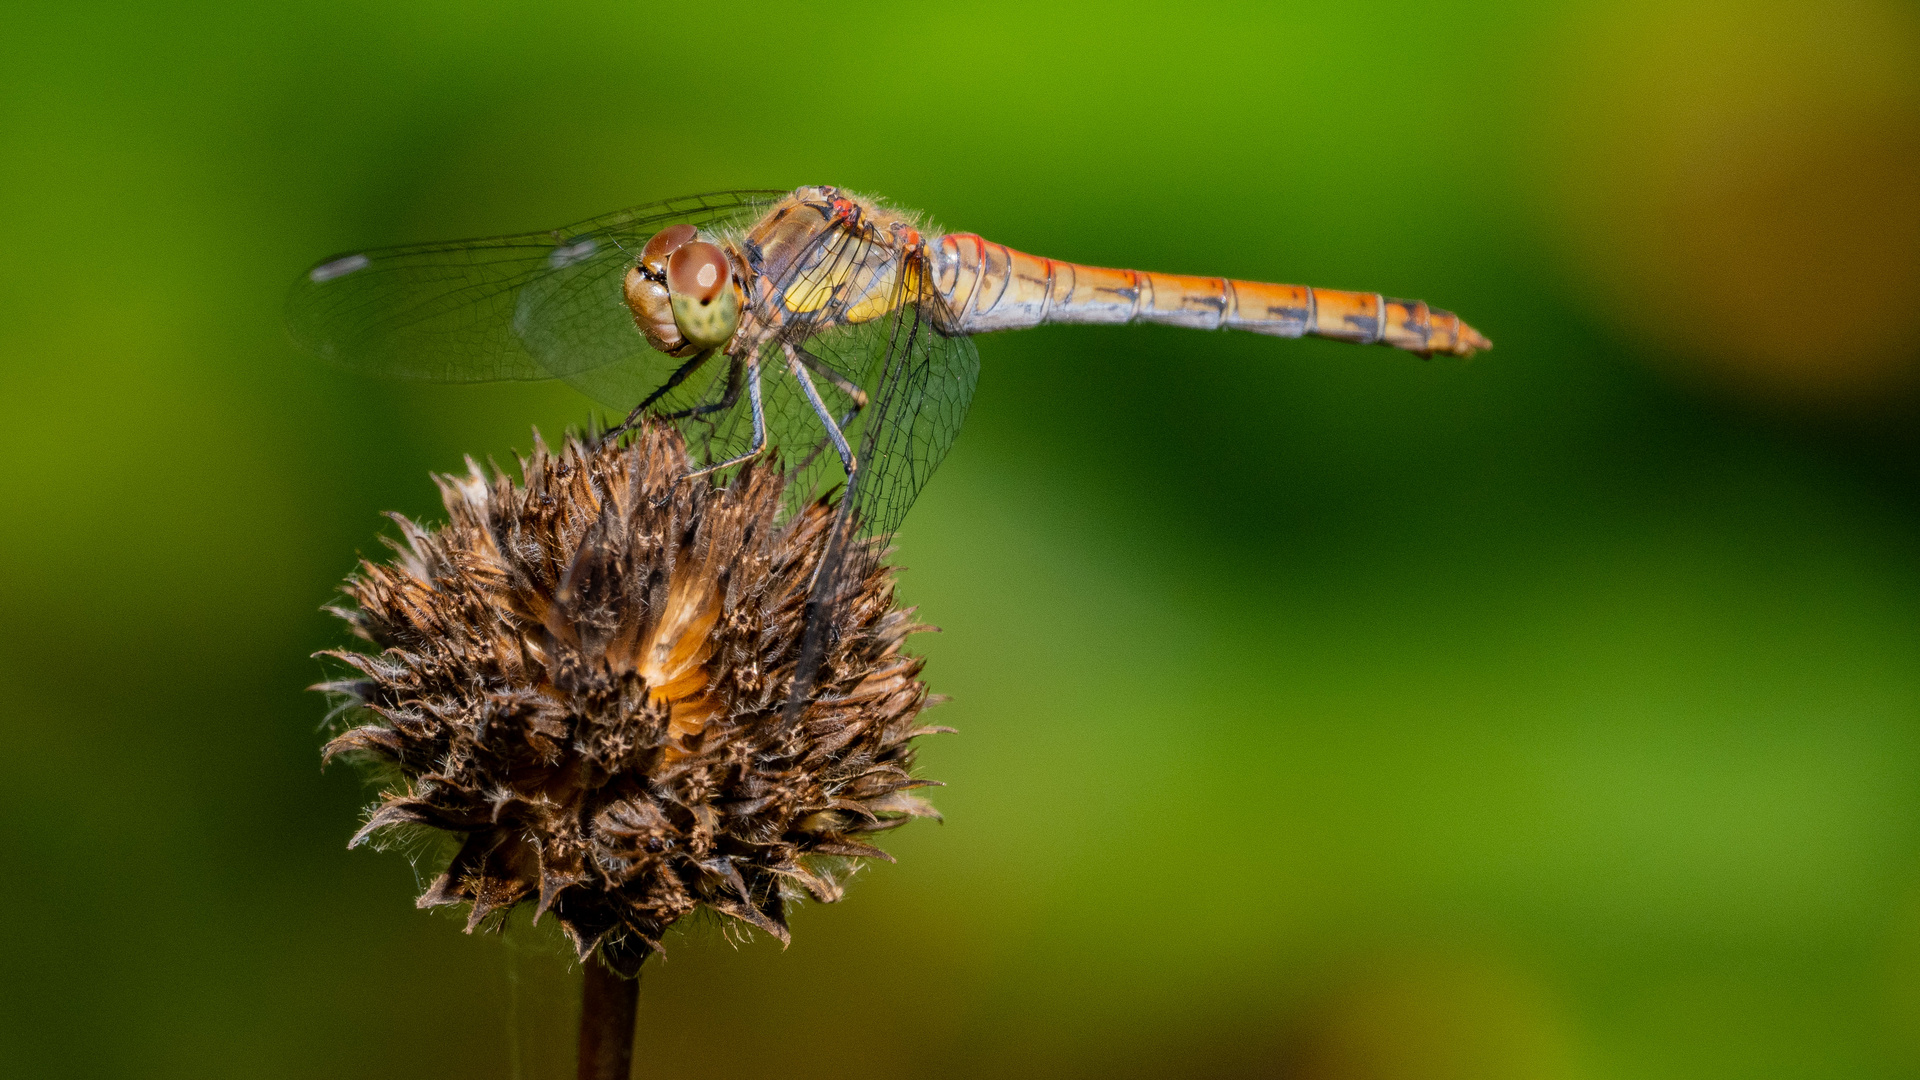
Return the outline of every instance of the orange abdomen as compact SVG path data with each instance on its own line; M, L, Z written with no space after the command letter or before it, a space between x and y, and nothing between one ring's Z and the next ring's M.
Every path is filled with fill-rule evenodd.
M1424 354L1441 353L1465 356L1492 344L1450 312L1429 308L1424 302L1387 298L1377 294L1084 266L1026 254L969 234L948 234L928 246L934 284L954 314L953 332L974 333L1055 323L1112 323L1146 322L1206 329L1230 328L1284 337L1311 335L1369 344L1378 343Z

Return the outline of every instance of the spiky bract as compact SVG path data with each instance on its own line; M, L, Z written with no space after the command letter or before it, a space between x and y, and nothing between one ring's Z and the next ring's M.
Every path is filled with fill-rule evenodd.
M395 825L428 826L462 836L457 855L419 899L420 906L470 903L469 932L524 900L557 917L584 959L596 949L613 969L633 973L674 921L703 905L787 939L786 902L800 891L832 902L850 860L888 857L861 838L934 811L914 795L912 740L927 697L919 660L900 651L918 624L894 602L892 571L877 559L848 559L863 571L837 591L815 687L798 709L788 709L811 583L827 549L835 508L823 499L781 519L782 473L770 464L745 468L724 487L685 477L690 467L678 434L649 426L626 447L569 441L557 456L537 440L517 484L501 473L438 477L450 521L433 531L396 516L404 538L390 564L364 563L344 587L355 607L336 612L380 652L329 652L359 673L321 688L344 694L373 720L334 737L324 752L382 762L398 775L352 843Z

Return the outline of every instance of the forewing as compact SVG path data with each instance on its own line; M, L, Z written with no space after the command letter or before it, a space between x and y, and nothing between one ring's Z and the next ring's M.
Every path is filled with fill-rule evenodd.
M383 375L453 382L563 378L632 358L650 358L641 368L671 370L671 362L650 348L635 327L621 294L623 276L647 238L666 225L684 222L712 231L745 224L781 191L744 190L685 197L635 207L559 229L524 234L383 249L336 256L313 267L293 286L287 305L288 324L299 345L341 366Z

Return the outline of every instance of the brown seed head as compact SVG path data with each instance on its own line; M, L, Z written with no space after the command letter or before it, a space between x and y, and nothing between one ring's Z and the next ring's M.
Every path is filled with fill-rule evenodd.
M690 466L677 434L649 426L627 447L569 442L556 457L537 438L518 485L501 473L438 477L450 521L433 531L396 516L404 538L390 564L364 563L343 588L356 606L335 611L380 652L328 652L358 674L317 688L344 695L372 721L337 735L323 752L383 764L399 776L351 844L392 826L425 826L459 835L461 847L418 904L471 904L468 929L495 924L523 900L555 915L584 959L596 950L613 969L632 974L674 921L703 905L788 940L784 905L801 892L830 903L849 860L889 857L863 838L935 811L914 795L913 748L918 713L930 702L917 659L900 651L906 636L923 628L894 603L892 569L879 563L845 588L810 702L793 716L784 708L801 646L807 589L826 549L834 508L821 500L781 520L782 477L777 467L748 467L724 487L683 479Z

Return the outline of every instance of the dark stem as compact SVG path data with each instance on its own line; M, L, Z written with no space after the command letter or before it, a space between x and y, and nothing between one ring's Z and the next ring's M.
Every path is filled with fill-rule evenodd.
M638 978L622 978L595 958L586 961L580 1025L577 1075L580 1080L630 1080L639 986Z

